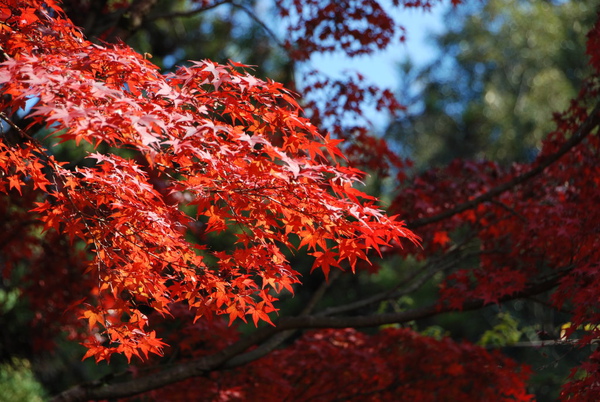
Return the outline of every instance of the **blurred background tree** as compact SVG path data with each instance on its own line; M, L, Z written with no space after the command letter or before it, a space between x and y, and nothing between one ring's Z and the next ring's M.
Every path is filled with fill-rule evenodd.
M15 401L42 402L46 396L45 392L42 386L35 377L31 369L31 364L26 360L14 358L9 362L0 365L0 401L10 402Z
M409 60L403 62L400 73L404 76L399 98L408 106L408 112L389 126L386 136L400 144L403 152L414 160L417 168L444 165L456 158L487 159L502 163L531 161L537 153L541 138L554 129L554 122L547 117L564 109L575 95L586 72L585 34L594 22L599 1L545 1L491 0L486 2L472 1L447 12L444 18L448 30L432 37L440 55L430 64L422 68L415 68Z

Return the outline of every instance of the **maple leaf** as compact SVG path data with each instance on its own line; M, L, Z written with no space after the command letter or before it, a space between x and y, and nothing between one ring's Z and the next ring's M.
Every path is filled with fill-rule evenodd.
M15 175L13 175L8 177L9 184L9 188L11 189L15 189L22 195L21 187L25 185L24 184L21 180L19 176Z
M451 241L446 231L439 231L434 234L433 243L442 246L444 246Z
M310 254L316 257L312 267L311 272L315 270L316 268L320 268L323 272L326 278L328 278L331 267L340 267L335 254L331 252L325 251L324 252L320 251L316 251Z

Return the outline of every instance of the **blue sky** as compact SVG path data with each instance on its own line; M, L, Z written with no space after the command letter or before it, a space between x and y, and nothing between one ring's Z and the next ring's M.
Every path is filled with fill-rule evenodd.
M406 41L402 43L397 43L391 46L385 51L375 55L352 58L345 57L342 53L313 56L311 60L311 65L329 75L341 76L343 71L348 69L357 71L364 75L368 80L383 87L396 89L399 82L397 65L408 56L418 65L423 65L435 58L436 50L427 40L432 32L442 32L444 28L443 15L449 7L445 4L434 8L429 12L419 9L411 9L397 10L394 14L395 20L406 28Z
M431 44L429 39L432 33L441 33L445 28L443 18L450 5L445 3L426 11L419 9L407 9L395 10L391 13L395 20L406 29L406 39L404 43L397 42L384 51L374 55L350 58L341 53L321 55L315 55L311 59L307 69L317 69L332 77L341 77L348 70L358 71L363 75L368 83L376 84L382 88L388 88L394 91L398 90L400 74L398 65L408 57L419 67L435 59L437 49ZM389 121L389 116L383 112L377 112L373 110L367 110L366 116L373 122L375 129L380 130L386 126Z

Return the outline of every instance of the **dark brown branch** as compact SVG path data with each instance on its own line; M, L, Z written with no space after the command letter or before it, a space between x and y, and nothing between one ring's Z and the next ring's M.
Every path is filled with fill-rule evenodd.
M224 366L233 367L258 359L271 351L295 332L297 328L291 328L285 332L283 328L269 327L264 327L216 354L190 362L182 363L152 375L135 379L125 382L107 385L101 382L97 382L79 385L64 392L54 398L54 402L61 402L82 401L92 399L107 399L115 397L123 397L135 395L153 389L184 380L191 377L200 376L206 373ZM324 284L315 293L314 298L320 298L323 294L328 285ZM242 353L252 346L263 344L255 350L242 355ZM307 307L301 314L309 314L311 307ZM308 305L314 306L315 302Z
M553 346L574 346L581 342L577 339L556 339L554 340L547 340L529 341L510 343L505 345L499 346L486 346L487 349L507 348L518 347L526 347L537 348ZM592 340L590 344L599 342L599 340Z
M438 272L444 272L449 270L456 266L461 260L481 254L481 252L471 253L462 256L452 257L461 251L460 247L457 247L442 256L443 260L432 261L424 269L420 269L400 284L389 290L346 304L338 306L330 307L316 314L318 316L330 316L342 313L346 313L384 301L396 299L409 294L417 290ZM403 285L407 287L400 290Z
M266 327L260 329L236 343L213 355L175 365L157 373L123 382L113 384L109 384L99 381L78 385L58 395L51 400L54 402L69 402L108 399L131 396L155 389L193 377L197 377L221 367L227 361L252 346L260 343L278 331L275 327Z
M171 19L185 17L190 17L217 7L224 4L229 4L233 7L242 11L265 31L267 35L271 38L278 47L285 49L284 45L273 31L261 19L257 17L255 13L244 5L236 3L231 0L221 0L223 1L218 1L210 5L186 11L170 13L171 14L161 15L146 19L148 21L154 21L160 19Z
M133 379L125 382L112 384L105 384L101 382L82 384L64 392L53 399L54 402L68 402L104 399L131 396L190 378L203 375L211 371L235 364L234 357L241 354L250 347L264 342L277 333L289 330L317 328L327 328L370 327L396 323L404 323L452 311L450 308L432 305L401 312L379 315L348 317L303 316L282 318L278 322L276 327L264 327L216 354L192 361L179 364L152 375ZM545 292L555 287L561 277L570 271L563 270L539 283L532 285L523 291L503 298L501 302L528 297ZM481 309L487 305L481 300L475 300L464 303L462 311ZM271 351L265 347L262 354L252 354L253 358L258 359ZM243 363L249 362L244 359Z
M420 319L428 318L435 315L452 311L454 310L447 307L429 306L400 312L376 315L345 317L326 317L320 316L298 317L292 317L282 318L277 324L277 329L302 328L360 328L371 327L395 323L403 323ZM521 292L506 296L498 301L501 303L515 299L519 299L539 294L547 291L555 287L561 277L565 275L568 270L564 270L540 283L533 284ZM481 300L474 300L463 303L462 311L476 310L490 304L486 304Z
M268 354L274 350L286 340L296 333L297 329L295 328L275 333L258 347L248 352L235 356L223 365L224 368L232 368L244 365L256 360Z
M428 318L432 316L453 311L450 307L429 306L406 311L387 314L351 317L339 317L305 316L282 318L277 324L277 328L269 328L274 331L280 331L290 327L285 332L296 329L321 328L346 328L351 327L356 328L377 326L395 323L404 323L415 320ZM499 303L517 299L528 298L548 291L555 287L560 279L570 271L571 267L562 270L558 270L555 274L547 277L543 281L531 285L523 291L502 298ZM480 300L475 300L464 303L462 311L477 310L493 303L487 304ZM263 349L263 354L259 353L260 347L246 354L256 358L262 357L272 350ZM233 367L238 365L235 358L226 364L226 367ZM244 363L250 362L245 359Z
M414 229L423 226L443 220L465 211L471 209L484 202L489 201L503 193L531 179L544 171L549 166L557 161L574 147L580 143L595 128L600 124L600 103L598 103L586 119L571 137L563 145L557 152L543 159L532 169L520 175L515 177L511 180L495 187L489 191L471 200L458 205L437 215L412 221L407 224L410 229Z
M243 354L236 356L226 363L224 367L231 368L246 364L268 354L276 348L295 333L298 329L292 329L276 333L273 335L263 343L256 348ZM301 317L306 316L312 312L327 290L336 279L341 275L342 271L336 270L330 275L329 280L324 280L319 287L313 294L308 302L300 314Z

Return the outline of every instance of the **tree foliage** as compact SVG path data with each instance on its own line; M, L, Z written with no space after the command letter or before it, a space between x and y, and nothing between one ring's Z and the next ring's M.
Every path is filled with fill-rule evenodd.
M29 211L39 214L42 230L64 234L70 243L80 242L93 256L84 269L97 288L97 303L87 303L79 318L88 320L88 354L100 361L120 352L128 356L161 352L162 343L146 328L148 319L134 305L144 302L161 314L168 314L170 302L183 302L197 311L195 319L226 313L232 323L236 318L271 321L268 314L276 310L269 290L291 289L298 279L280 248L306 248L316 257L314 266L328 274L330 268L347 262L353 271L358 260L366 260L366 250L399 243L400 238L416 239L403 225L384 215L351 185L360 178L360 172L336 164L336 141L321 137L313 125L299 115L297 103L278 83L262 81L228 67L204 60L168 76L159 75L152 65L125 46L99 47L83 39L55 7L56 17L7 8L8 25L17 24L3 50L11 55L0 78L4 93L10 96L3 110L24 108L29 99L37 98L30 114L32 124L46 124L59 142L87 142L97 148L101 144L135 153L131 159L114 154L89 153L94 166L70 169L47 153L26 131L14 126L21 138L20 145L2 144L3 176L7 178L2 192L32 193L37 206ZM206 221L205 232L220 231L231 225L237 228L235 247L225 252L211 252L186 241L182 232L192 219L177 209L177 202L196 209L193 218ZM71 28L71 36L61 38L43 33L43 23ZM161 181L162 188L156 189L145 167ZM212 266L205 263L204 251L217 260ZM103 334L113 346L104 346L95 334ZM41 59L34 49L48 49ZM294 244L292 236L300 237L300 244ZM25 38L14 34L25 30Z
M586 348L589 359L576 368L562 392L562 398L598 398L598 352L588 348L597 335L599 188L597 127L600 123L597 78L599 25L589 33L587 49L593 70L566 112L555 117L556 128L545 137L535 161L503 167L494 162L460 160L406 179L406 162L361 123L363 102L374 101L381 109L398 110L400 106L390 93L365 84L363 77L335 83L312 73L304 90L306 111L300 108L295 94L276 82L250 75L251 67L237 62L194 61L162 75L149 58L116 39L141 28L155 1L105 2L85 29L105 41L91 42L55 2L8 0L0 4L1 87L0 196L2 279L30 304L33 350L52 349L59 333L87 348L80 356L104 363L125 356L129 370L62 391L55 400L111 399L142 394L159 399L170 397L215 400L315 399L386 400L402 398L420 400L532 400L526 384L531 370L500 353L444 336L433 336L398 325L530 298L564 313L569 324L554 341ZM400 38L401 30L378 2L275 2L288 31L281 44L291 64L306 60L313 53L341 50L351 56L371 53ZM406 261L394 270L399 283L351 300L353 289L327 307L319 304L345 271L364 277L375 275L395 260ZM357 188L364 176L358 166L396 177L402 184L386 215L376 199ZM311 271L321 271L328 280L315 287L302 309L280 308L286 293L300 292ZM385 302L396 302L425 286L440 286L436 300L407 308L387 309ZM256 19L247 3L198 1L188 13L197 14L227 4ZM394 7L431 7L436 2L393 1ZM76 160L64 157L66 148L84 155ZM310 101L318 93L329 98ZM376 327L365 334L357 328Z
M408 65L405 93L415 92L413 88L419 86L407 115L392 124L389 134L407 147L420 168L448 163L455 158L485 158L505 163L530 161L538 154L541 141L554 127L554 122L548 118L552 113L566 109L571 99L576 96L582 82L589 72L585 55L585 33L594 25L597 2L562 2L555 4L545 1L520 2L516 1L492 0L485 2L473 2L447 12L448 31L435 36L434 41L441 54L428 66L420 71Z

